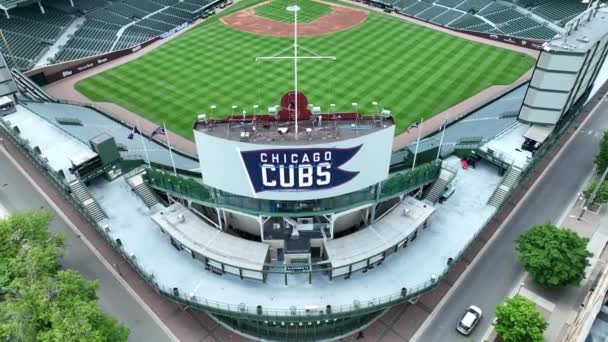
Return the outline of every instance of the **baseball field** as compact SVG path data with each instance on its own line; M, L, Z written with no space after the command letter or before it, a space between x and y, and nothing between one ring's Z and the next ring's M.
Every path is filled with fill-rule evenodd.
M301 60L299 70L299 87L314 105L330 112L330 104L335 104L335 111L352 111L352 103L358 103L359 112L370 113L374 110L373 101L390 110L396 119L398 132L405 130L409 125L423 117L428 118L493 85L510 84L534 65L534 60L527 55L466 40L390 17L380 13L370 12L364 21L339 32L300 38L298 54L308 56L335 56L336 60ZM285 9L296 0L277 0L266 4L253 0L244 0L169 42L135 60L78 82L75 88L91 100L115 103L158 123L166 122L169 129L192 140L192 126L197 114L206 113L214 118L242 112L252 113L254 104L259 106L258 113L278 103L281 95L293 88L293 61L288 59L277 61L256 61L256 57L277 55L289 56L293 53L292 38L268 36L244 32L219 20L224 16L257 5L253 10L256 16L286 23L293 21L292 13ZM299 0L299 15L309 25L313 25L333 11L331 4Z

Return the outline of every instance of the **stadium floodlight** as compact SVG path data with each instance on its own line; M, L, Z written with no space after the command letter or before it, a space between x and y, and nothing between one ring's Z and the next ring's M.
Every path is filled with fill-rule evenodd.
M377 101L373 101L371 104L376 107L376 112L380 113L378 112L380 112L378 105L378 102Z

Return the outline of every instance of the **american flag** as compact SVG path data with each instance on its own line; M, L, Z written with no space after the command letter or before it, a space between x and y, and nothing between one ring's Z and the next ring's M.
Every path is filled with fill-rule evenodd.
M159 125L151 134L151 138L152 138L156 135L165 135L166 133L164 127L160 127Z

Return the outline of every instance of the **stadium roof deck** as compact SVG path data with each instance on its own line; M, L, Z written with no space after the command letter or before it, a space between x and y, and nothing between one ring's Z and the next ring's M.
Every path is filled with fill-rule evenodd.
M319 143L344 140L354 138L381 130L393 125L395 121L390 117L366 116L355 113L336 113L332 114L322 114L306 118L298 120L298 135L296 139L295 120L284 120L277 116L269 115L247 116L232 116L226 119L218 120L209 120L205 122L197 121L194 126L195 130L220 138L236 141L262 144L302 144Z
M238 267L256 270L262 270L267 260L269 245L240 238L225 233L209 225L181 204L175 203L167 208L152 215L152 220L182 244L191 250L220 262Z
M448 258L457 256L482 227L495 211L494 207L487 205L488 200L501 180L497 168L483 161L478 163L475 169L459 170L454 182L458 190L447 201L440 205L429 220L428 227L406 248L388 257L382 266L365 273L358 272L353 274L350 279L336 278L330 281L322 272L313 273L312 284L308 284L308 275L300 273L287 275L288 285L284 285L285 277L281 274L269 274L265 283L251 280L244 280L232 275L219 276L205 270L202 263L193 259L185 252L176 250L151 218L151 212L129 186L123 178L110 182L99 178L88 189L107 214L111 238L120 238L125 251L134 253L140 266L147 272L153 274L156 282L169 288L178 287L181 293L188 293L204 300L237 305L244 303L251 307L262 305L264 309L289 309L292 305L301 308L307 305L352 305L354 298L362 302L398 293L402 287L414 287L445 271ZM447 163L458 165L459 159L451 156ZM379 220L374 226L378 229L383 223Z
M501 134L481 147L482 150L486 151L491 150L504 161L512 161L513 165L522 169L526 167L532 158L532 154L530 151L522 150L521 147L525 140L524 136L530 127L530 125L519 122L517 123Z
M576 52L583 53L592 48L592 44L608 34L608 8L605 4L604 7L599 8L596 15L592 19L591 21L586 21L589 16L589 12L585 12L580 15L581 20L576 30L574 28L570 30L570 35L560 34L559 38L554 39L548 42L544 45L544 49L547 50L567 52ZM575 18L570 22L576 22Z
M4 120L10 122L12 127L16 126L19 128L21 137L28 140L31 148L38 147L41 151L41 155L46 158L51 167L56 171L63 170L68 181L75 179L73 174L69 170L73 165L79 165L97 156L97 154L86 144L58 129L54 126L22 106L16 106L16 112L3 116Z
M127 151L120 151L121 156L126 160L135 159L145 160L145 155L142 140L138 136L134 139L127 139L132 129L124 124L118 122L91 108L76 105L59 103L49 103L27 102L23 105L53 126L85 143L94 137L104 133L113 136L117 144L125 147ZM171 166L171 159L166 146L153 139L149 138L149 132L144 137L148 155L153 163ZM174 152L173 158L178 169L197 171L200 167L198 160ZM80 122L82 125L63 125L58 123L58 119L71 119Z
M376 223L349 235L337 239L327 240L325 246L332 267L340 267L355 263L372 257L381 253L397 243L405 239L417 229L421 227L428 218L432 215L435 210L433 206L422 202L411 197L407 197L404 201L400 203L397 207Z

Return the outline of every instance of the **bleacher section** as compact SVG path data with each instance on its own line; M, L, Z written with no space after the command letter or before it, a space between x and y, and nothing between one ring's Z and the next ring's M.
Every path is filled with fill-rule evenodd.
M557 32L544 23L539 21L531 15L526 13L523 9L518 10L516 6L501 3L491 0L387 0L398 12L440 25L463 30L513 36L517 37L547 40L555 36ZM539 0L545 2L551 0ZM525 0L530 2L535 0Z
M463 13L455 10L448 10L442 14L432 19L430 21L439 25L447 25L464 15Z
M63 48L61 52L55 56L55 62L62 62L131 47L143 43L188 21L200 12L202 8L211 2L210 0L192 0L181 2L177 0L124 0L120 2L112 3L105 7L87 14L85 22Z
M580 2L582 1L566 0L521 0L517 1L513 0L511 1L522 7L561 26L565 25L570 20L579 14L587 8L587 4Z
M16 8L10 11L10 18L0 17L0 29L2 32L2 36L0 40L0 48L6 57L7 63L14 65L21 69L30 69L41 56L58 38L61 34L71 23L74 19L74 16L52 8L47 9L46 14L42 14L37 5L31 6Z
M70 32L77 28L73 34L69 33L67 41L51 61L62 62L91 56L134 46L149 40L190 20L201 13L212 0L141 0L123 0L119 1L97 0L74 0L74 8L66 1L43 3L45 13L43 14L37 4L11 9L9 13L10 18L0 17L0 48L5 55L8 63L22 70L30 69L53 46L72 23L81 27L71 27ZM83 16L85 20L81 23L73 21L78 18L81 22Z

